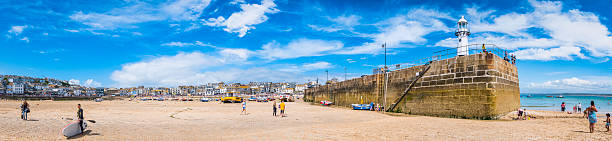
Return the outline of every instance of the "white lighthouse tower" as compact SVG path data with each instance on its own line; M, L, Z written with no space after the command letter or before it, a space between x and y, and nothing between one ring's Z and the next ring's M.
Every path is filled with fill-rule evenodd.
M458 41L457 56L465 56L469 55L468 41L468 37L470 34L470 32L467 27L467 20L466 20L463 15L459 21L458 20L457 26L458 28L455 34L458 38L459 42Z

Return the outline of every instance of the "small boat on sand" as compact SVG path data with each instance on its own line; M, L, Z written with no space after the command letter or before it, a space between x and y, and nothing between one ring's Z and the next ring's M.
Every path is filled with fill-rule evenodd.
M328 106L333 104L333 102L329 101L321 101L320 103L325 106Z
M201 102L208 102L212 100L209 98L201 98Z
M369 110L371 108L370 104L351 104L351 105L353 108L353 110Z

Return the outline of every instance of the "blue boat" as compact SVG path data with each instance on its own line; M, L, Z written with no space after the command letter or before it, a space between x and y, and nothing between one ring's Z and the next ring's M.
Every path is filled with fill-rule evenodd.
M201 102L208 102L212 99L209 98L201 98Z
M370 105L371 104L351 104L351 106L352 106L354 110L369 110L371 108Z

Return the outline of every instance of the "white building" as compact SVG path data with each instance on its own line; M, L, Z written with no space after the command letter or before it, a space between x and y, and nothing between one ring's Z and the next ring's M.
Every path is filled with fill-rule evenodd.
M13 84L13 88L12 90L13 94L24 94L24 85L22 84Z
M307 85L305 84L298 84L300 85L296 85L295 90L297 92L304 92L307 87Z
M73 91L73 95L77 96L81 95L81 90L76 89L74 90Z

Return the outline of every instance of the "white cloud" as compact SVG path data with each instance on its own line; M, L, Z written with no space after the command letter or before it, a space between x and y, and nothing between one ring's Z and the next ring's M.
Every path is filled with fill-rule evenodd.
M181 47L188 46L192 46L195 44L191 43L177 42L170 42L166 43L163 43L162 46L174 46Z
M540 83L531 83L526 87L529 89L537 89L550 91L569 92L608 92L612 86L612 81L608 80L587 80L574 77L569 78L557 80L553 80Z
M482 12L478 12L478 8L467 8L468 18L472 32L474 37L469 41L475 41L471 43L493 43L503 48L516 50L519 59L534 60L554 60L558 59L571 60L575 57L586 59L591 59L586 56L601 57L608 57L612 56L612 37L608 28L602 24L597 15L593 13L581 11L577 9L563 10L563 2L540 1L530 0L529 2L533 10L525 13L516 13L514 12L501 15L490 15L495 10L490 10ZM456 47L456 39L449 38L436 43L436 46ZM487 32L502 33L502 35L496 34L486 34ZM493 23L486 22L487 18L492 19ZM529 29L542 30L541 31L528 31ZM588 52L585 56L584 52Z
M346 59L346 60L348 63L352 63L357 62L352 59Z
M305 64L302 65L302 68L309 70L325 69L330 68L332 67L331 63L320 61L322 62L318 62Z
M158 84L169 86L173 86L178 85L179 82L196 82L202 80L203 78L199 76L202 69L215 66L223 65L225 61L224 58L208 55L198 52L186 53L182 52L174 56L163 56L150 60L146 60L139 62L126 64L122 65L121 70L114 71L111 75L111 79L117 82L119 86L153 85Z
M73 32L73 33L77 32L81 32L79 30L69 29L63 29L68 32Z
M218 52L225 58L232 58L228 60L242 61L240 62L242 62L246 61L248 57L249 57L251 53L252 55L252 51L245 49L226 48Z
M100 87L101 85L102 84L98 82L93 80L94 79L87 79L83 85L83 86L90 87Z
M329 21L335 23L329 26L309 25L308 26L315 30L320 31L331 32L335 32L341 30L347 30L352 31L354 26L359 25L359 21L361 18L361 17L356 15L352 15L348 16L344 15L343 16L339 16L335 18L333 18L327 17Z
M102 84L92 79L88 79L81 85L80 80L76 79L70 79L69 82L70 85L79 85L83 86L88 87L100 87L101 85ZM55 58L54 61L59 61L59 59Z
M303 64L304 70L294 71L288 71L281 67L276 66L272 67L259 66L245 69L237 68L237 66L244 62L248 57L249 51L242 49L224 49L214 54L205 54L198 52L186 53L182 53L172 56L162 56L148 60L141 61L122 65L122 69L112 72L110 79L116 82L115 86L123 87L143 85L148 86L166 86L189 85L196 85L211 82L237 82L260 81L305 81L304 77L301 73L306 70L319 69L331 67L331 64L324 62L320 62ZM287 65L291 67L296 65Z
M406 44L424 44L427 40L422 37L426 35L438 31L443 31L447 32L452 30L444 24L441 20L455 20L450 17L448 13L432 10L425 8L418 8L410 11L406 14L390 18L376 24L380 30L380 33L366 35L367 37L372 39L374 42L366 42L359 46L350 47L344 50L335 52L339 54L377 54L382 50L381 45L386 42L388 48L393 48L406 47Z
M301 65L287 64L289 65L282 65L282 67L280 67L279 71L290 72L303 72L316 70L332 68L334 67L331 63L323 61L318 61L320 62L309 63L305 63Z
M331 53L331 51L335 51L343 47L343 43L336 41L328 41L322 40L301 38L301 39L294 40L287 44L283 46L275 41L268 43L262 46L262 50L256 50L257 54L263 58L272 60L277 59L283 59L296 58L308 56L317 56L326 55Z
M87 13L80 11L73 14L69 17L73 20L89 26L94 30L113 30L119 28L136 28L135 24L154 21L170 20L175 21L194 21L201 16L203 9L207 7L211 0L179 0L177 1L164 3L154 6L147 3L138 1L128 6L114 9L103 13L94 13L96 12Z
M70 79L69 82L70 85L80 85L80 81L76 79Z
M224 17L220 16L216 18L209 18L208 20L204 20L204 25L212 26L225 27L224 30L230 33L238 33L238 36L241 37L245 36L248 30L255 29L254 25L262 23L268 20L267 14L272 14L280 11L276 9L276 5L273 0L262 0L261 4L239 4L242 11L231 14L226 20Z
M19 40L21 40L26 42L29 43L30 41L28 37L24 37Z
M196 41L192 43L188 42L182 42L176 41L174 42L169 42L161 44L163 46L170 46L181 47L196 46L200 46L215 47L215 48L217 47L208 43L204 43L200 41Z
M563 47L545 49L539 48L531 48L520 50L513 53L517 56L517 59L534 60L542 60L546 61L553 60L560 60L558 59L567 60L573 60L574 56L585 59L587 58L581 53L581 49L577 47L567 46L561 46Z
M228 3L234 5L236 4L239 4L246 3L245 0L234 0Z
M209 5L210 1L211 0L177 0L177 1L164 4L161 7L162 11L171 19L175 21L191 20L192 21L198 19L201 15L203 10Z
M25 29L29 27L28 25L24 25L22 26L12 26L10 30L8 30L8 33L11 34L16 35L20 35Z

